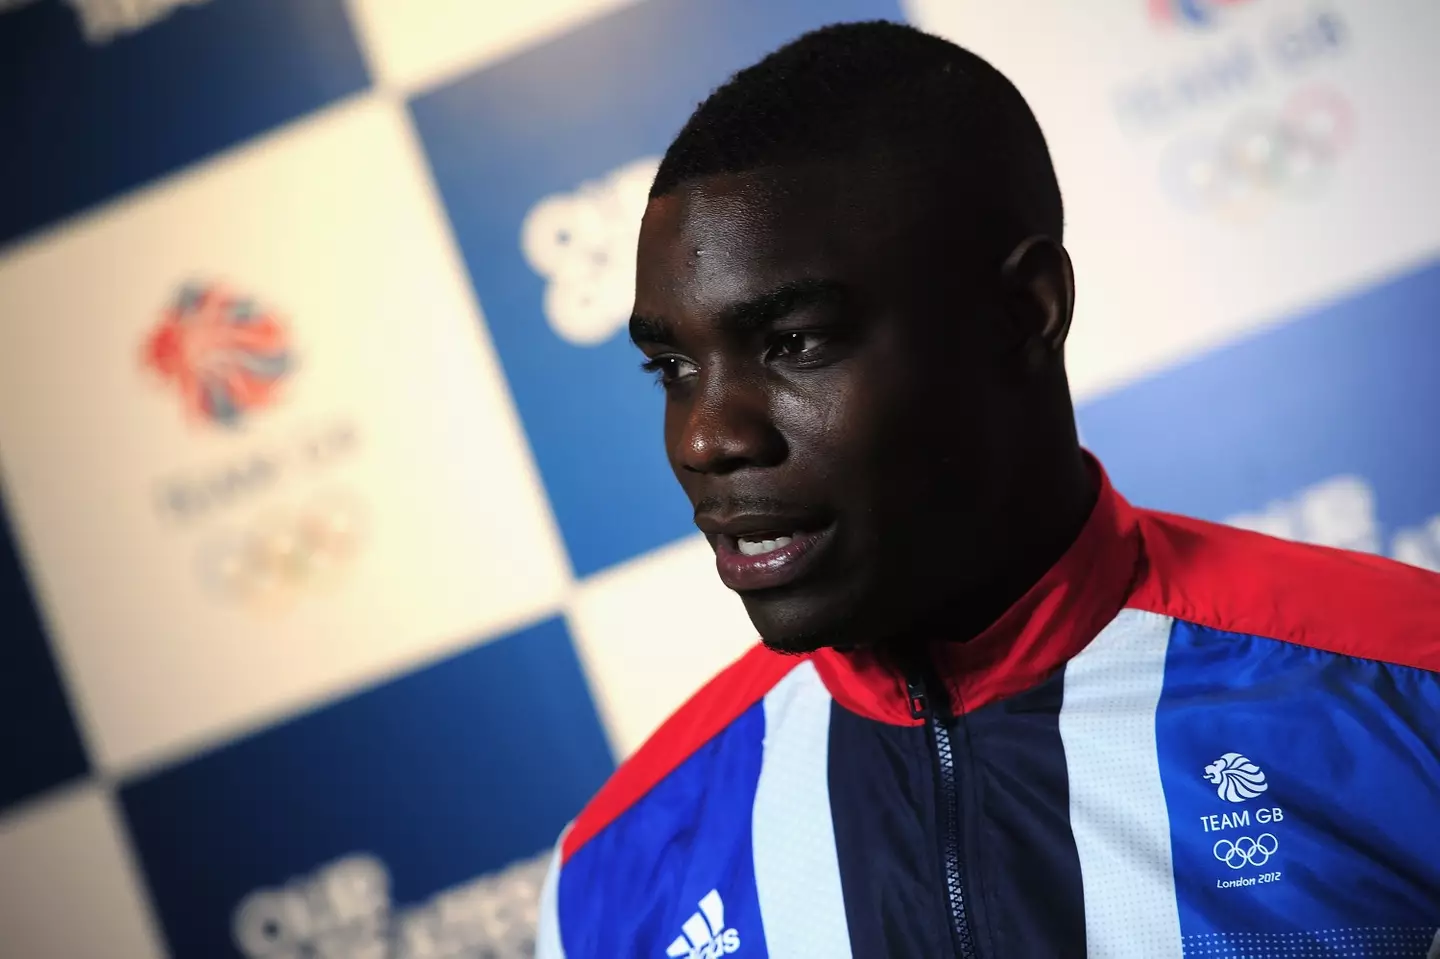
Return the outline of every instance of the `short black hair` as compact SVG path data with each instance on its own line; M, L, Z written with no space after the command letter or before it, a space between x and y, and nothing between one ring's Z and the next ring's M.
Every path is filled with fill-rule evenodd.
M1034 233L1062 240L1064 208L1046 141L1026 100L1004 75L976 54L912 27L885 21L836 23L807 33L737 73L699 105L665 153L650 192L651 199L672 193L682 184L701 177L809 162L844 159L880 149L907 162L905 174L934 195L958 188L1000 242L1013 244Z

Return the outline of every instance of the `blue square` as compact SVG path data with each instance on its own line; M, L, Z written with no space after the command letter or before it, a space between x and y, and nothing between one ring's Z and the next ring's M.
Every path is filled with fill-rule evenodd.
M699 101L734 72L811 28L839 20L901 18L896 0L650 0L600 20L561 39L417 97L411 107L576 570L582 577L694 532L690 510L666 464L661 436L662 396L637 369L639 358L619 328L629 312L632 277L623 277L606 292L622 303L606 325L562 336L547 321L547 285L521 250L522 225L541 199L615 181L614 173L645 157L659 157ZM648 184L640 173L626 184Z
M1106 465L1117 488L1138 504L1219 521L1290 496L1303 487L1332 477L1355 476L1373 486L1375 515L1381 537L1440 513L1440 267L1437 261L1080 407L1077 416L1086 441Z
M59 0L41 0L0 15L0 129L9 135L0 156L0 183L6 184L6 200L0 207L0 245L368 86L369 78L342 0L215 0L179 7L153 23L103 39L87 40L76 8Z
M218 959L223 956L289 956L286 946L321 949L316 954L371 955L353 944L336 953L336 937L358 936L355 887L378 862L388 876L386 895L396 908L414 904L552 846L562 829L613 770L613 760L563 621L555 619L469 651L176 766L122 785L119 795L169 948L174 959ZM249 941L267 937L266 944L239 950L243 907L269 896L278 905L269 925L248 928ZM305 892L277 900L286 885ZM348 881L316 881L331 873Z
M0 509L0 637L0 758L0 811L49 788L87 774L90 767L53 658L9 525Z

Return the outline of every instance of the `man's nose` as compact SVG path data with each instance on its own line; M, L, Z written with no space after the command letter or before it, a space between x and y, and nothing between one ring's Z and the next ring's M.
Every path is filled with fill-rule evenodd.
M773 466L785 459L785 441L772 420L768 395L758 377L733 376L720 372L704 373L693 402L685 413L675 448L676 462L681 469L694 473L725 474L742 468Z

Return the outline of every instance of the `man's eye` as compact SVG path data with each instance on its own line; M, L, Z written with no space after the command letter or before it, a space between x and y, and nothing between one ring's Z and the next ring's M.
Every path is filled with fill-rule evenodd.
M784 332L775 336L773 340L769 351L772 357L787 357L801 356L821 346L825 339L822 334L814 331Z
M644 371L653 375L661 386L669 386L695 375L699 371L694 363L682 357L673 355L664 355L646 361L641 365Z

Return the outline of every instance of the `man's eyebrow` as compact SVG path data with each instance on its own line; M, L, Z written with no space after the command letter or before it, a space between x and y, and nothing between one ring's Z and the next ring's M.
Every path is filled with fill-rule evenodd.
M835 280L805 279L788 283L751 299L728 307L721 311L716 324L724 331L743 334L757 331L802 308L840 299L844 291L843 285Z
M630 339L636 344L644 343L669 344L674 342L670 324L662 318L632 313L628 325Z
M754 332L802 308L839 299L844 291L843 284L833 280L805 279L788 283L740 303L733 304L720 311L716 321L717 327L725 332L742 334ZM675 342L671 324L663 318L636 313L631 315L628 324L630 338L634 344L647 343L667 345Z

